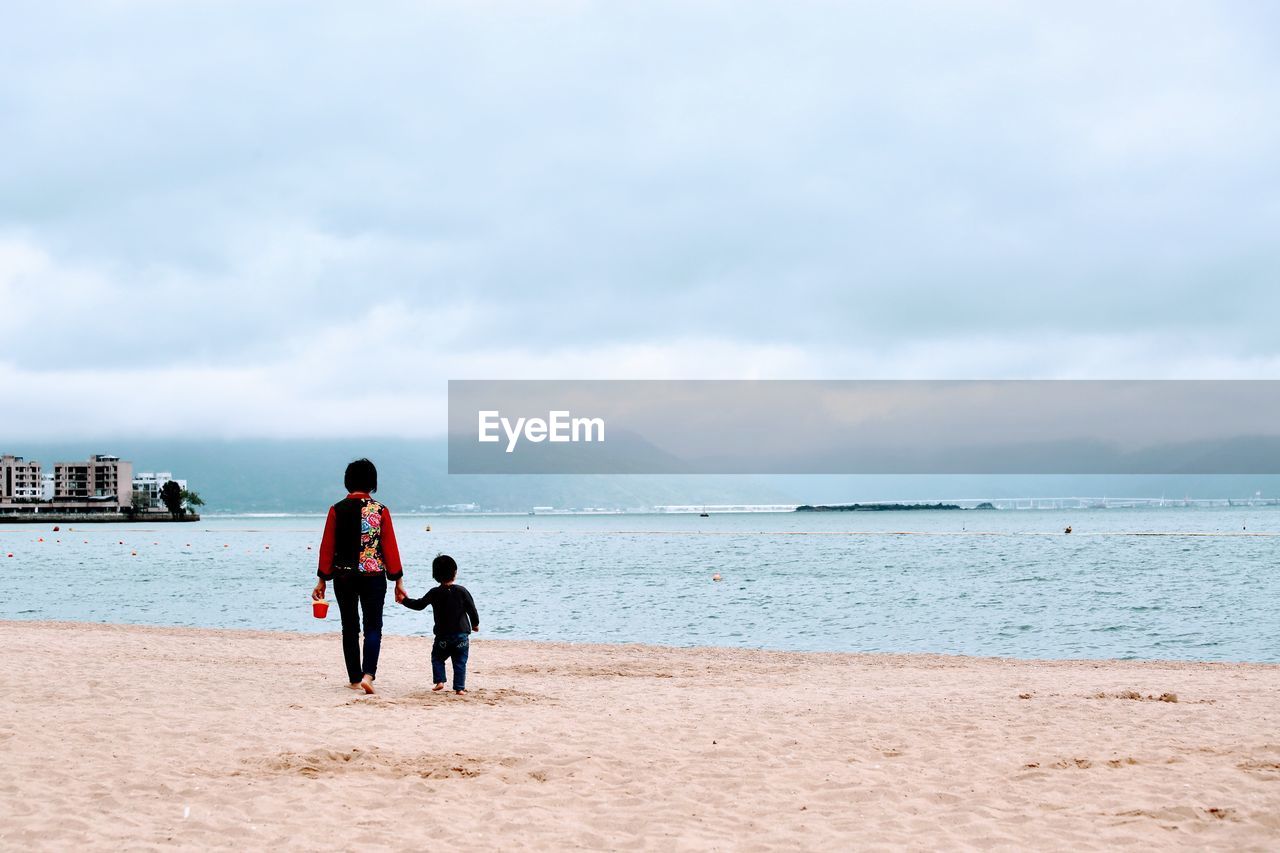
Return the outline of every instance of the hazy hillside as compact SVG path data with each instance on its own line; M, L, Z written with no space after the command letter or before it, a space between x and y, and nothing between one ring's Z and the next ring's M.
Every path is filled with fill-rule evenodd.
M358 440L108 441L6 445L0 450L39 460L49 469L55 461L86 458L90 453L111 453L133 461L135 471L169 471L184 479L207 500L207 511L321 511L342 494L342 474L347 461L365 455L377 462L380 474L379 496L390 505L407 509L474 502L485 509L523 511L535 506L625 508L680 503L756 503L787 502L792 499L763 482L749 477L585 476L524 475L518 476L448 476L444 441Z
M524 511L534 506L631 508L666 504L813 503L1047 496L1246 497L1260 491L1268 497L1280 493L1280 477L1198 476L714 476L582 475L448 476L444 440L355 439L351 440L135 440L40 443L0 441L0 450L40 460L50 470L54 461L85 458L92 453L113 453L134 461L135 471L164 470L186 479L207 500L207 511L321 511L342 493L341 475L346 463L357 456L369 456L380 466L380 497L402 510L472 502L487 510Z

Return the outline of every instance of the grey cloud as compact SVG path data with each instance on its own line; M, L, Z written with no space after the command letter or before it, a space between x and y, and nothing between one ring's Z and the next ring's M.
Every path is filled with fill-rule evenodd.
M44 299L108 363L127 366L161 352L180 363L227 364L279 358L318 335L338 334L381 304L466 319L452 332L460 346L556 347L568 342L655 343L698 336L823 350L838 345L1037 335L1219 336L1235 355L1273 355L1280 180L1280 65L1271 54L1275 15L1234 5L1075 4L1058 9L982 3L557 5L397 4L374 11L349 5L128 2L95 7L19 4L0 40L0 103L6 116L0 161L0 229L47 251L56 267L91 271L147 336L99 322L95 303ZM38 353L38 336L0 343L0 359L27 369L73 362L74 354Z

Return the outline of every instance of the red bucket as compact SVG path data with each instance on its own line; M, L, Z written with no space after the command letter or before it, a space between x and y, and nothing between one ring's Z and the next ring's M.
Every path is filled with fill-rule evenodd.
M313 616L318 619L325 619L329 608L329 603L324 600L313 600Z

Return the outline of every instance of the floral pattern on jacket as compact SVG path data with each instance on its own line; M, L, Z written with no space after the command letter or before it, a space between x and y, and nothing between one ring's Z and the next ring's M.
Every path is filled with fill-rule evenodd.
M377 501L370 499L365 501L361 511L361 526L360 551L357 568L361 573L382 573L385 569L381 539L381 529L383 506Z

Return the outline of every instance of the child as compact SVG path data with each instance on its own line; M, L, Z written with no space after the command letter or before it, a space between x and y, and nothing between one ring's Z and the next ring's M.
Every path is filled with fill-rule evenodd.
M472 596L464 587L455 584L458 567L454 558L440 553L432 562L432 577L440 584L418 600L406 597L400 602L405 606L421 612L429 603L433 608L435 639L432 652L433 691L441 691L445 686L445 660L453 659L453 687L457 695L464 695L470 632L479 630L479 618Z
M396 600L404 597L402 568L390 512L370 495L377 490L377 469L369 459L358 459L347 466L344 478L348 496L330 508L319 553L318 580L312 595L313 599L324 600L327 581L332 580L340 612L344 655L350 688L373 694L379 658L383 607L388 579L394 580ZM362 661L360 648L361 610L363 614L364 644Z

